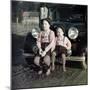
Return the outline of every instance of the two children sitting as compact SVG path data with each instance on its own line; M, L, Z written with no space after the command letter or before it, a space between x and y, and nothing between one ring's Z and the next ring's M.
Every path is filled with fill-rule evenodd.
M37 45L39 49L39 51L37 55L35 56L34 60L34 64L38 66L36 67L40 67L39 68L38 74L42 74L43 73L43 69L44 67L46 68L46 72L45 72L47 76L52 72L50 71L55 69L55 63L54 65L55 60L55 56L57 56L61 58L62 58L63 64L63 71L66 71L65 64L66 64L66 60L67 50L70 50L71 48L71 43L69 39L65 36L64 35L64 31L62 30L65 30L61 27L57 27L56 32L56 38L54 33L50 28L50 23L49 19L43 19L41 22L42 29L39 35L38 36L37 41ZM51 67L51 61L53 62Z

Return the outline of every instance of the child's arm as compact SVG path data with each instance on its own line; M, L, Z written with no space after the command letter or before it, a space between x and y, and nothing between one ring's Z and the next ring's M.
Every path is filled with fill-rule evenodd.
M66 43L67 41L66 46L67 51L69 49L71 49L71 44L70 40L66 37Z
M50 44L45 48L45 52L48 52L51 48L55 46L55 35L53 31L51 31L50 40Z
M39 49L39 53L43 52L42 51L41 46L41 32L38 36L37 41L37 45Z
M52 44L51 52L54 51L54 50L56 46L56 37L54 40L53 46Z

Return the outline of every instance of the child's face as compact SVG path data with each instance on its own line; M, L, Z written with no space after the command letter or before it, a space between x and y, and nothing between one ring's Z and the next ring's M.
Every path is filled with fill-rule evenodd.
M50 28L50 24L45 20L43 22L43 30L46 31Z
M63 32L62 28L58 28L57 31L57 36L63 36L64 32Z

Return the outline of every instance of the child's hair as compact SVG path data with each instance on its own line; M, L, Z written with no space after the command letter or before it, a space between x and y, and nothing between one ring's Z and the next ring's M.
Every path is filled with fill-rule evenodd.
M44 20L48 22L51 27L51 22L50 18L43 18L45 19L41 19L40 22L40 28L42 29L43 22Z
M65 28L62 26L57 26L55 29L56 37L57 35L57 29L60 28L61 28L64 33L65 36Z
M45 18L41 20L40 23L42 25L44 20L47 21L51 26L51 22L50 18Z

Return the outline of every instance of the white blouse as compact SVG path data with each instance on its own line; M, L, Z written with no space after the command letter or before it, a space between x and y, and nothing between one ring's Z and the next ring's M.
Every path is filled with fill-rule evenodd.
M56 37L56 45L60 45L65 47L67 49L71 49L71 43L69 39L65 36L61 39L60 37Z

